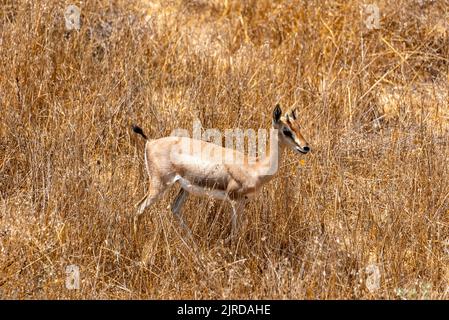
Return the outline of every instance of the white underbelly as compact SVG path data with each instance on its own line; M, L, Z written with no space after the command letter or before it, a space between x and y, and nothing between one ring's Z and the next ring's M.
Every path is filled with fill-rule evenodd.
M179 182L182 188L188 192L199 196L205 196L221 200L229 200L229 198L226 193L225 191L221 190L213 189L200 186L196 185L192 183L188 180L178 175L174 178L174 182Z

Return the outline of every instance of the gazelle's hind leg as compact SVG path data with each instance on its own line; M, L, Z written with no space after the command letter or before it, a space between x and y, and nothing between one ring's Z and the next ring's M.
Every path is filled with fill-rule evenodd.
M137 231L138 225L143 214L146 208L150 206L156 202L162 193L166 190L166 186L160 181L155 179L152 179L150 184L150 188L148 192L144 198L140 201L138 205L139 207L134 217L134 233L137 234Z
M171 210L174 215L182 218L181 214L181 210L184 203L188 196L188 192L185 190L181 188L178 194L174 200L171 206Z
M183 219L181 209L182 211L182 207L188 196L188 192L185 189L181 188L181 189L171 205L171 210L175 217L176 217L183 228L187 233L190 238L193 239L190 229L188 228Z

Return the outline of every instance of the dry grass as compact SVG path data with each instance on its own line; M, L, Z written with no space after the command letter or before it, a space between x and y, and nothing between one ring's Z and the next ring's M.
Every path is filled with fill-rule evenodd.
M0 0L0 298L177 298L372 299L447 299L449 295L449 181L448 159L449 3L445 1L376 1L381 12L380 30L367 30L361 0L274 1L270 0L188 1L73 1L83 10L81 31L65 31L63 12L67 1ZM181 230L167 208L176 191L172 191L146 215L138 239L133 238L131 216L147 185L143 162L143 142L130 131L130 123L139 123L151 137L162 137L175 128L189 128L196 117L208 128L269 128L271 111L277 100L285 107L298 106L305 134L314 152L300 159L291 153L276 177L264 188L246 210L249 222L235 247L221 243L230 230L228 206L205 199L189 198L184 213L199 249L196 254L181 236ZM65 267L71 263L81 267L81 290L65 289ZM380 270L380 288L369 291L367 287L372 267Z

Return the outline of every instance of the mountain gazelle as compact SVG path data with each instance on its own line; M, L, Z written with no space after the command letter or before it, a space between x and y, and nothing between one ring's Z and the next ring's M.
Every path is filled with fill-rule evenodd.
M296 110L290 111L283 116L279 103L273 110L272 130L277 136L277 144L272 145L267 157L250 157L236 150L222 147L216 144L186 137L171 136L153 140L147 137L139 126L133 126L133 131L143 137L146 141L144 154L146 169L149 176L149 189L146 195L138 204L138 210L134 218L134 232L137 233L138 223L146 208L154 204L171 184L180 183L181 189L171 205L172 212L178 219L183 227L190 233L183 220L181 213L182 207L187 198L189 193L229 201L232 208L232 231L228 240L235 238L237 230L237 219L243 212L245 204L250 197L266 183L273 178L277 170L273 170L273 163L279 163L283 147L287 146L299 154L307 154L311 149L301 133ZM223 161L223 157L229 156L243 160L237 163ZM221 157L208 156L212 154Z

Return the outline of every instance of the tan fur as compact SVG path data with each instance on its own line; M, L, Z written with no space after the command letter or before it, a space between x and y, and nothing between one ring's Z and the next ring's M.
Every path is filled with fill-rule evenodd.
M245 202L267 182L273 177L269 165L274 159L267 158L259 159L251 158L235 150L226 148L207 142L184 137L175 137L171 136L153 140L147 140L145 147L145 160L150 182L149 191L139 205L139 209L136 215L134 228L136 233L138 222L145 209L156 201L170 185L178 182L182 188L172 205L172 211L185 227L180 211L188 193L203 195L217 199L230 201L233 210L232 219L232 238L235 234L238 214L243 210ZM298 124L291 115L286 115L273 123L273 127L278 130L279 147L287 145L297 151L307 149L304 153L308 152L308 145L301 133ZM223 158L227 156L240 157L243 162L238 164L218 162L208 156L221 154ZM288 128L294 135L294 139L286 138L282 132L283 128ZM280 157L282 153L270 153L270 157ZM202 155L194 152L200 150L204 153Z

